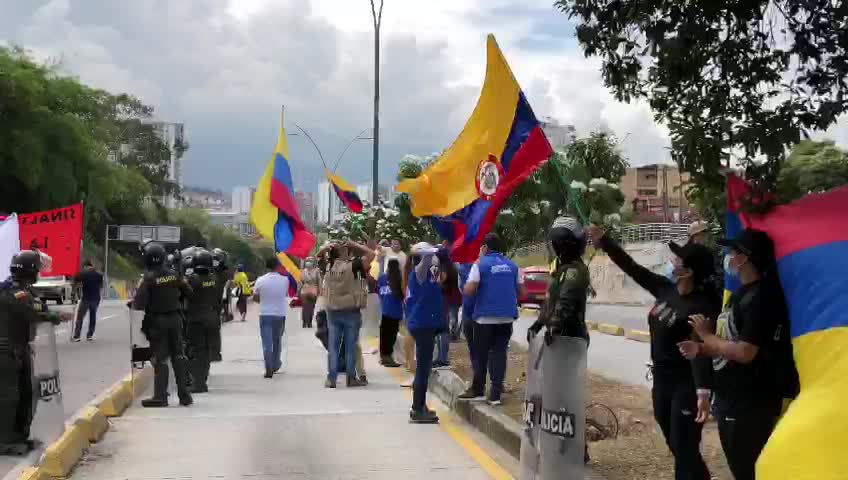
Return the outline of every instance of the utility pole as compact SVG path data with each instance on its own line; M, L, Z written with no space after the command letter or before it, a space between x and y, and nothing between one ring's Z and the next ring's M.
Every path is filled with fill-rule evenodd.
M375 35L374 54L374 76L375 80L374 93L374 111L373 134L372 187L372 205L376 206L378 203L378 177L379 173L378 169L379 155L379 97L380 87L379 83L380 79L380 31L383 8L383 0L380 0L379 9L375 9L375 0L370 0Z

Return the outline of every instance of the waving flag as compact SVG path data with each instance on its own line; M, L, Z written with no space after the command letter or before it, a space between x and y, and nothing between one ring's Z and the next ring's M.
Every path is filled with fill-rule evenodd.
M747 183L736 175L731 174L727 175L726 192L725 233L725 238L734 239L745 228L742 221L743 217L748 223L748 218L741 210L741 201L747 195L750 189ZM740 287L740 280L728 272L725 272L724 283L725 287L724 296L724 304L726 305L731 295Z
M412 203L412 214L421 217L429 217L435 230L452 243L451 254L454 260L461 262L473 261L477 256L484 237L491 229L504 202L514 190L551 156L553 151L523 92L514 77L493 36L489 34L487 42L487 68L485 81L478 103L463 130L453 144L429 167L419 177L401 182L396 188L399 192L409 193Z
M279 272L282 274L287 276L289 280L289 287L288 292L290 297L296 296L299 288L301 277L301 271L286 253L278 253L278 258L280 262L280 267Z
M305 228L295 199L291 171L287 160L288 154L287 138L281 119L280 131L274 154L258 184L250 214L251 221L255 226L262 237L274 241L276 252L283 252L299 257L306 257L315 245L315 237Z
M357 213L361 212L363 208L363 204L354 187L339 177L325 170L325 175L332 186L341 202L351 211Z
M811 480L843 478L848 468L848 458L835 446L844 444L844 436L848 429L848 419L842 406L848 395L848 276L848 186L822 194L810 195L790 204L777 207L763 217L738 214L740 225L766 231L774 242L778 268L789 311L794 357L801 384L800 393L776 427L757 462L757 478L764 480ZM748 187L739 177L728 177L728 200L736 204Z

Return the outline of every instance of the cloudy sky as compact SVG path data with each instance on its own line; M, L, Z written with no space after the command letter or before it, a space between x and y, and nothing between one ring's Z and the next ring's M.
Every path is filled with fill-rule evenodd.
M286 105L286 129L293 134L297 122L313 135L328 160L333 161L352 137L372 124L373 38L369 0L0 0L0 41L23 45L40 58L60 61L64 70L92 85L112 91L131 92L156 108L159 119L185 123L190 147L186 160L186 184L225 188L256 183L276 141L280 105ZM618 104L601 84L597 61L584 59L573 36L573 25L546 0L386 0L382 32L381 181L392 181L398 160L406 153L425 154L443 149L455 138L473 108L484 77L486 33L494 33L537 115L576 125L580 135L604 126L626 140L622 145L632 164L668 162L666 129L654 122L646 104ZM303 136L289 137L291 162L297 188L313 190L322 171L316 154ZM346 153L339 173L354 183L370 181L371 141L358 141Z

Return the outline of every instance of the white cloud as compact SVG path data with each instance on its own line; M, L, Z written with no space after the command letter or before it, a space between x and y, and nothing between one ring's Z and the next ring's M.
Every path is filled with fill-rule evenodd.
M99 0L0 0L0 39L31 48L41 58L59 59L66 71L97 87L134 93L157 108L159 118L185 122L191 147L186 157L188 182L223 187L256 182L274 144L279 107L285 103L290 134L296 122L309 130L332 162L354 134L372 125L373 41L370 5L358 0L201 0L128 2ZM553 116L585 133L603 126L612 129L621 139L630 134L623 146L634 164L667 161L667 131L655 124L646 105L623 105L615 101L601 83L597 61L586 60L577 48L567 18L551 7L551 0L435 0L424 2L386 0L383 14L381 126L381 167L384 181L393 178L394 166L404 153L426 154L443 149L454 139L472 109L484 77L486 33L494 32L538 116ZM310 144L295 136L289 142L295 179L312 189L321 169ZM349 151L340 173L356 183L370 180L371 142L357 142Z

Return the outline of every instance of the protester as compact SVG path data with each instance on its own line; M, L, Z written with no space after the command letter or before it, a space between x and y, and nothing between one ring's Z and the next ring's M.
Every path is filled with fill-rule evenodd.
M416 350L416 366L413 384L413 400L410 416L411 423L438 423L438 416L426 406L426 396L432 364L435 339L436 335L445 330L445 307L441 284L446 278L441 270L436 248L425 242L421 242L412 247L412 268L404 273L407 279L407 293L405 303L408 330L414 339Z
M329 329L328 376L324 386L328 388L336 388L339 351L343 339L346 353L347 387L364 387L368 382L356 376L357 354L360 350L359 346L359 334L362 323L361 309L365 307L367 291L365 265L369 265L373 258L374 253L366 247L353 242L348 241L341 244L328 246L320 251L318 255L329 254L328 265L324 280L324 290ZM353 252L361 253L362 257L351 257Z
M474 339L474 328L476 324L473 318L474 305L476 301L476 295L470 295L465 293L465 286L471 270L474 264L470 263L466 263L459 266L459 273L460 291L462 292L461 321L461 329L462 333L465 337L469 353L469 357L473 370L476 364L475 356L476 350Z
M259 319L265 369L265 378L271 378L282 367L282 337L284 333L288 302L289 280L287 276L279 272L279 260L275 257L270 257L266 262L267 273L259 278L255 283L253 297L260 306Z
M487 370L490 376L491 386L488 401L494 405L500 405L507 360L507 351L513 331L513 323L518 317L518 300L523 294L523 283L517 266L501 253L502 249L499 237L494 232L486 235L481 251L481 256L471 269L464 288L467 295L476 295L473 317L475 322L474 337L476 366L474 368L474 379L469 389L459 398L474 400L484 398L485 392Z
M97 271L91 261L86 261L82 271L77 276L75 280L76 284L81 286L82 295L78 309L74 330L74 334L71 341L76 342L80 341L82 325L86 312L89 316L89 320L86 338L89 341L93 341L96 327L96 317L98 308L101 298L101 292L103 285L103 275Z
M724 262L726 271L739 279L742 285L731 297L725 311L718 319L714 334L710 320L699 314L692 316L690 322L704 343L687 340L679 344L680 351L686 358L713 357L715 389L714 412L718 421L720 439L730 469L736 480L753 480L755 476L755 464L780 416L784 398L794 397L798 392L798 374L794 367L787 309L777 274L773 243L766 233L747 228L734 239L721 240L719 244L729 249Z
M402 273L397 259L392 259L387 262L387 270L379 275L378 284L378 290L381 302L381 308L382 316L380 326L380 363L384 366L394 368L401 366L393 358L394 347L403 316L403 305L404 295L402 287Z
M708 280L714 271L712 254L705 246L691 243L681 247L673 243L668 244L675 255L673 281L638 264L611 238L599 226L593 225L588 228L589 236L596 247L604 250L616 265L656 299L648 318L651 343L651 357L653 364L653 402L654 416L662 431L674 459L676 480L690 479L709 480L710 475L701 455L700 446L702 426L709 416L711 368L708 361L700 360L687 361L680 353L678 343L692 338L694 332L688 321L690 316L699 314L709 318L716 318L713 286Z
M446 368L450 367L449 356L450 345L452 338L454 328L458 328L458 311L459 307L462 302L462 296L459 290L459 282L457 269L450 259L448 250L444 248L440 248L437 255L439 259L442 270L445 275L445 280L442 284L443 295L446 305L445 331L439 334L437 338L437 346L438 354L436 360L433 365L433 368Z
M368 295L366 301L366 305L363 311L363 331L366 336L373 336L378 335L381 317L380 304L380 298L377 289L377 281L379 277L381 267L377 252L381 250L376 239L369 239L366 244L367 248L374 254L371 258L370 262L364 264L366 268L367 274L366 280L368 289ZM379 351L375 349L369 353L374 354Z
M237 308L241 315L241 320L242 322L246 321L247 307L247 300L252 294L250 283L247 274L246 274L244 265L240 264L237 267L237 273L234 275L233 282L237 291Z
M416 370L415 340L408 330L408 315L406 311L400 330L401 336L401 346L403 357L403 362L405 369L411 374L408 378L400 383L402 388L410 388L413 386ZM405 256L402 277L402 288L406 295L408 291L408 283L410 272L412 272L414 267L413 262L413 255Z
M695 221L688 226L688 231L689 243L692 243L702 245L706 245L708 238L708 226L707 222L703 221Z
M393 258L398 260L399 264L402 266L406 265L407 260L407 256L403 249L402 245L399 239L392 239L390 242L390 247L380 247L384 254L383 259L383 269L386 270L386 265L389 260Z
M317 300L320 295L321 278L321 274L315 263L315 257L308 257L304 263L304 268L301 274L301 280L299 294L302 304L301 313L303 328L312 328L313 319Z

